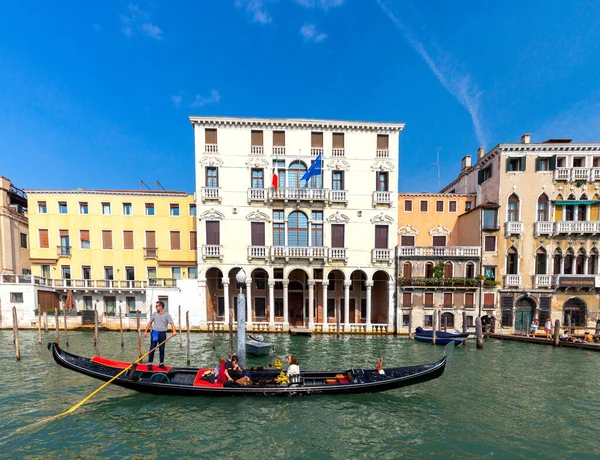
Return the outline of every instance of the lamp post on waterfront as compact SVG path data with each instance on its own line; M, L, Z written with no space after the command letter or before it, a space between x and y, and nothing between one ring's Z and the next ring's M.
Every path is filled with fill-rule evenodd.
M238 345L237 354L239 359L239 363L242 368L245 366L246 357L245 336L245 297L242 290L247 278L245 271L241 268L236 275L236 280L240 286L240 290L237 303L237 321L238 325L237 330L237 339Z

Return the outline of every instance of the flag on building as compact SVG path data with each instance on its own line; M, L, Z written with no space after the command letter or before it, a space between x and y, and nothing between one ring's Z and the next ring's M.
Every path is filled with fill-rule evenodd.
M314 176L318 176L322 174L322 151L319 154L306 172L301 178L300 181L304 188L306 187L310 178Z
M271 184L273 188L277 189L278 187L278 180L277 169L279 165L278 160L278 156L276 152L276 156L274 164L273 169L272 183Z

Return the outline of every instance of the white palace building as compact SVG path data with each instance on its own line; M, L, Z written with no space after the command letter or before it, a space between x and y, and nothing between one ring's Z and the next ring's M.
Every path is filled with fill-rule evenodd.
M247 301L247 329L253 331L285 331L292 327L304 327L316 332L333 332L338 319L343 333L392 333L394 322L394 250L397 238L397 201L399 135L405 124L301 119L274 119L215 117L190 117L195 137L196 193L198 243L198 276L201 318L206 311L206 328L226 329L235 310L238 292L242 287ZM247 275L246 286L236 286L235 276L242 267ZM307 182L301 179L313 163L320 158Z

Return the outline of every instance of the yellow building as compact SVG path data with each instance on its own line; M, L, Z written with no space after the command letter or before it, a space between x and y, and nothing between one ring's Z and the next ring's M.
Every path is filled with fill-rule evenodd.
M197 278L196 208L193 195L184 192L144 190L27 190L30 213L30 255L32 275L40 278L38 283L59 296L59 300L64 304L68 291L73 291L74 307L78 310L90 310L97 306L99 312L110 316L122 308L123 314L139 311L146 313L159 298L168 304L171 297L169 289L174 290L180 280ZM36 299L43 311L46 302L50 305L51 299L42 293Z

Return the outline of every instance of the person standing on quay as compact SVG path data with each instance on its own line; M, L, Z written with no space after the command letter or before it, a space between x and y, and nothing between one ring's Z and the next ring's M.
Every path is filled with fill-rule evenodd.
M548 318L546 322L544 327L547 339L552 340L552 338L553 338L551 333L552 331L552 324L550 320L550 318Z
M156 308L157 312L153 312L144 332L144 337L147 337L148 332L152 326L150 349L151 351L148 358L148 370L152 370L153 366L152 366L154 355L154 349L160 342L159 353L160 363L159 368L166 371L166 367L164 364L165 344L163 343L166 339L168 326L170 323L173 337L177 334L176 327L172 318L171 315L164 310L164 303L161 301L156 301Z

